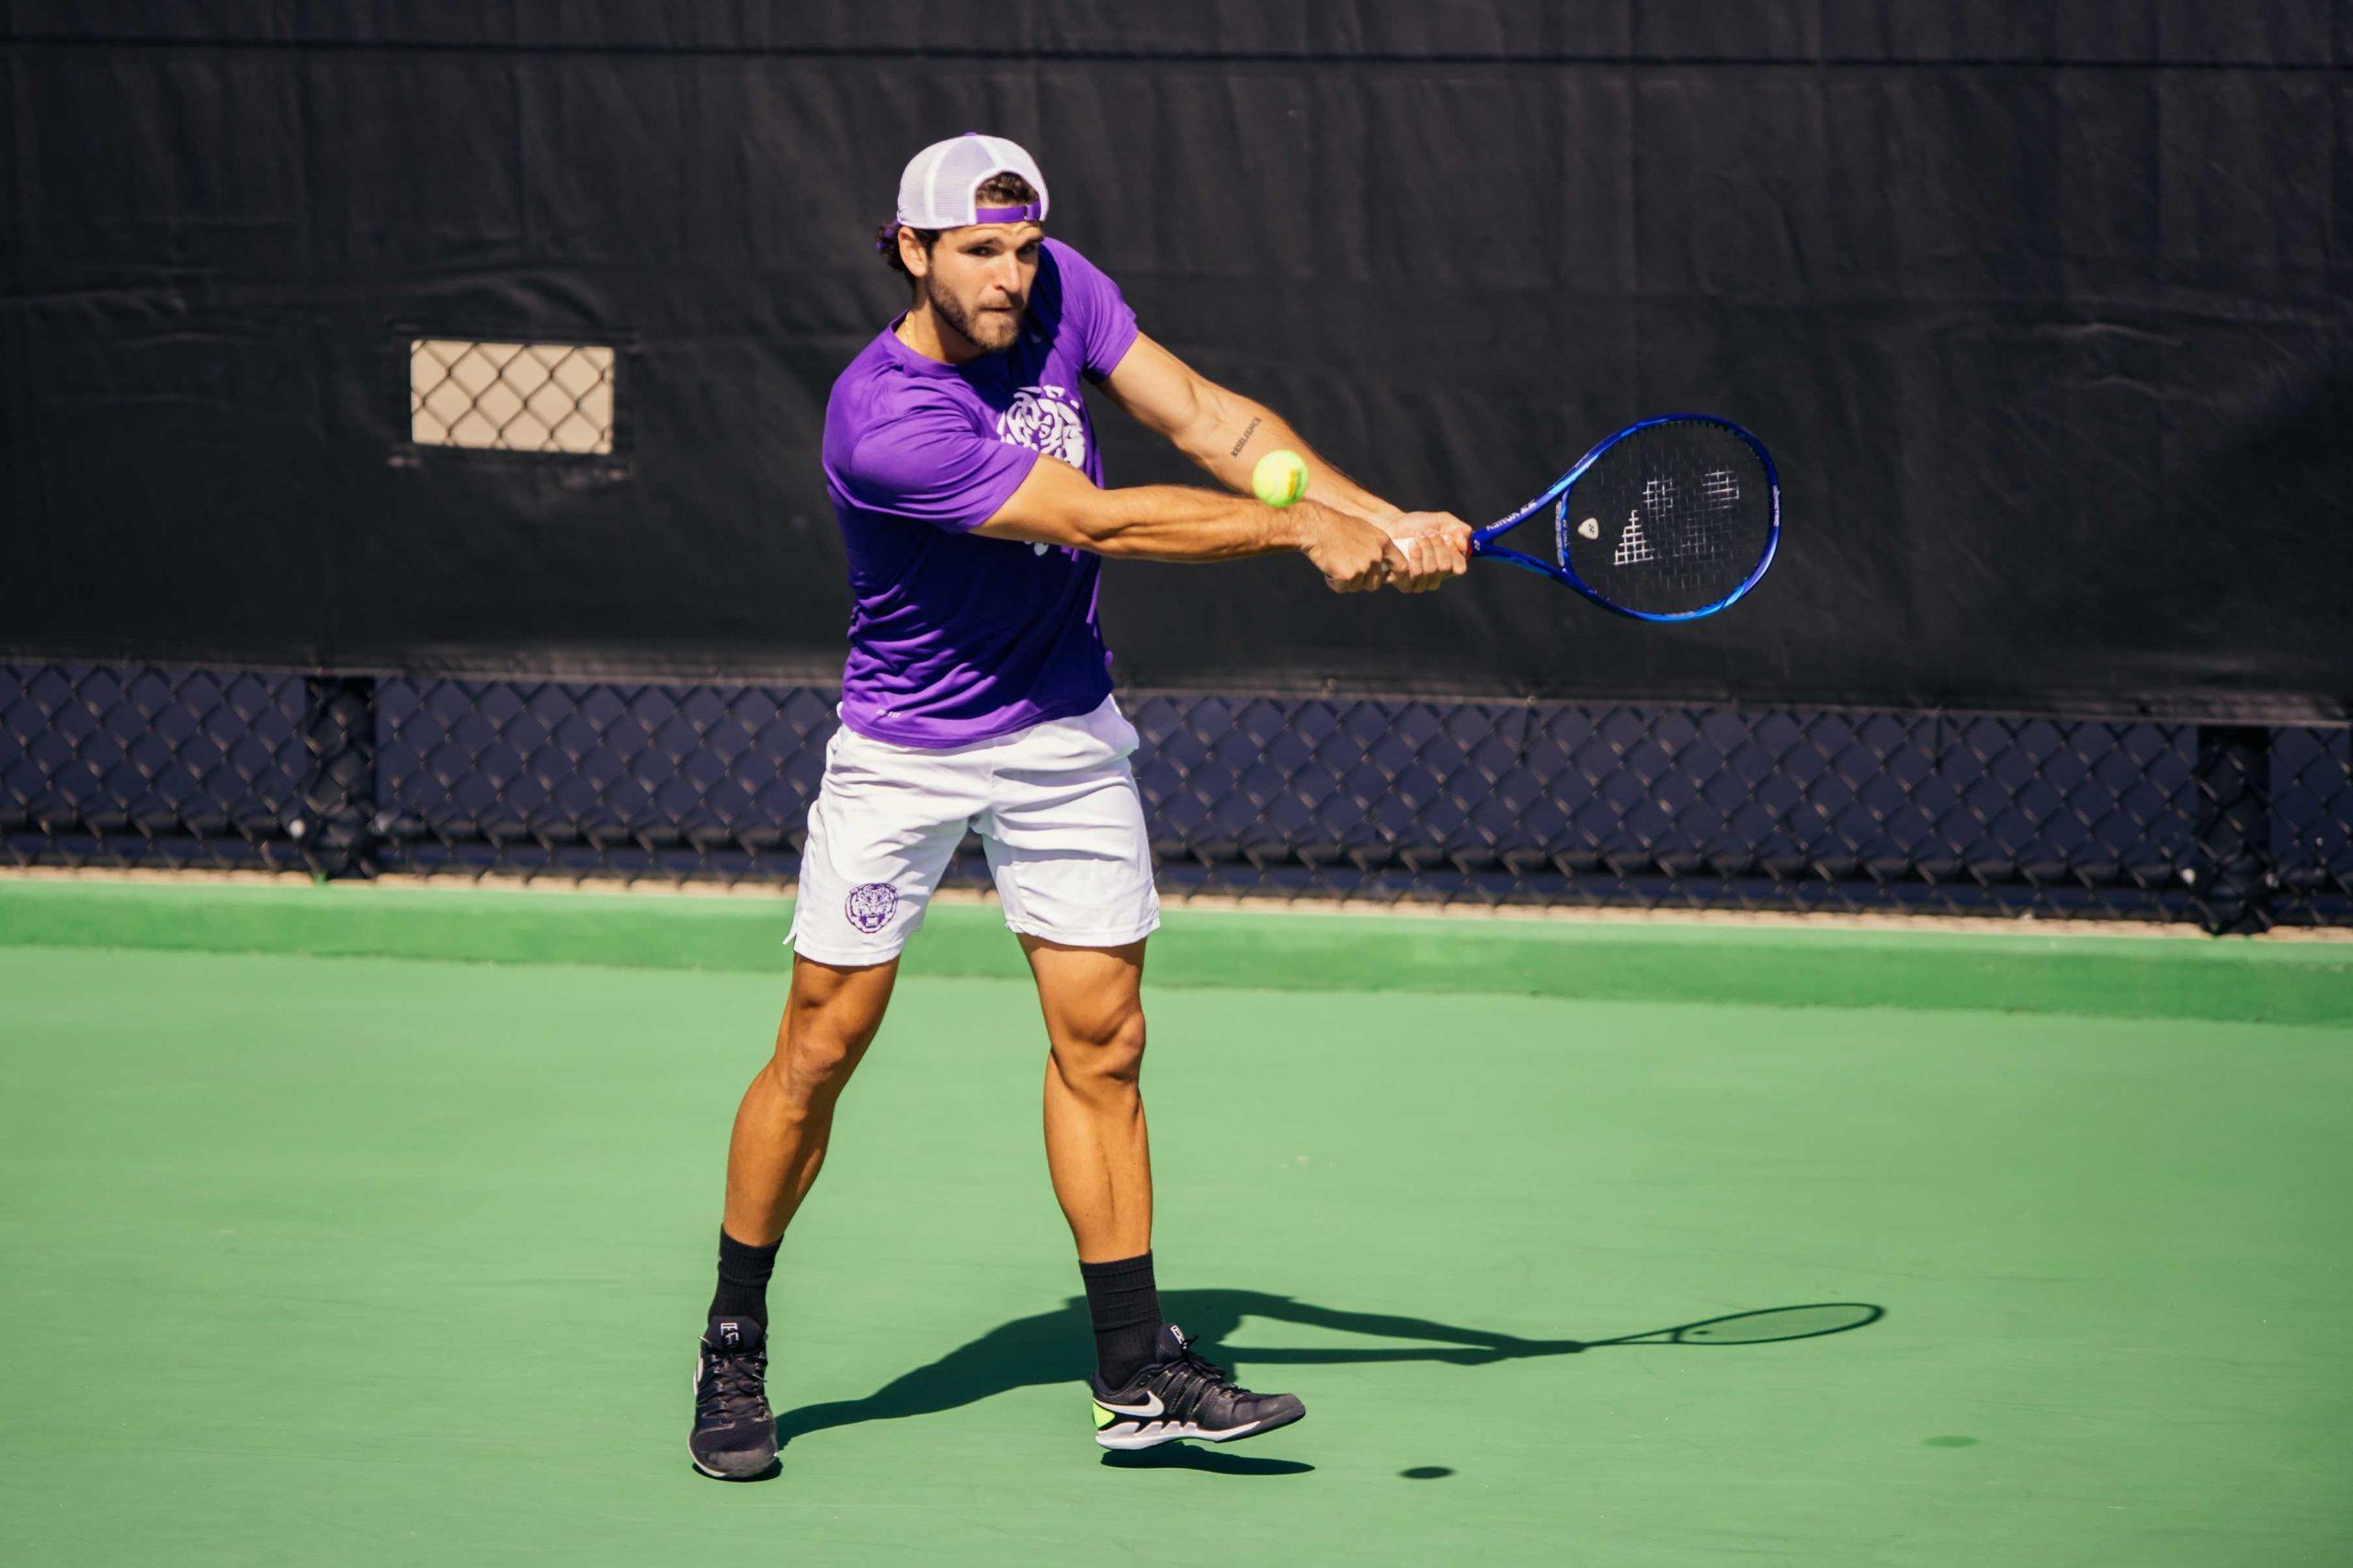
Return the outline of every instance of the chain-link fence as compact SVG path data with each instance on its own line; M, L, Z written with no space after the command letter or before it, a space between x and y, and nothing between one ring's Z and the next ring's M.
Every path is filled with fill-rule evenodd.
M2215 931L2353 922L2353 748L2344 729L2054 720L2017 716L1123 693L1120 700L1144 737L1136 763L1166 891L1360 901L2063 915L2198 922ZM353 676L48 665L0 666L0 861L12 864L303 869L318 873L746 881L792 878L835 696L819 687ZM977 852L961 856L952 878L985 881Z
M417 338L410 341L411 438L415 444L540 453L605 454L614 450L616 353L611 346Z

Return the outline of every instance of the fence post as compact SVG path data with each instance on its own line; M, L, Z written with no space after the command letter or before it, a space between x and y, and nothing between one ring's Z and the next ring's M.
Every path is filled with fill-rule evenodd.
M2252 934L2269 928L2273 869L2270 852L2269 730L2258 725L2200 725L2196 732L2196 823L2191 880L2207 930L2212 934Z
M317 877L373 875L376 751L372 678L317 676L305 680L305 745L312 762L302 792L302 813L289 825L306 866Z

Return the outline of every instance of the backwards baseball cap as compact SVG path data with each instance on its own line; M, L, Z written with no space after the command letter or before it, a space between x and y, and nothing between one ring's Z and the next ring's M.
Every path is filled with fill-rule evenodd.
M915 154L902 172L895 222L900 225L923 230L949 229L980 223L1041 222L1048 212L1047 186L1035 162L1024 149L1011 141L974 131L932 144ZM1001 174L1018 175L1038 193L1035 202L983 207L978 204L977 189L992 176Z

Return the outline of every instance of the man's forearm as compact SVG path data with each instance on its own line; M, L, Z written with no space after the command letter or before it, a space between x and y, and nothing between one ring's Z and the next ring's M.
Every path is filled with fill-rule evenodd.
M977 530L983 537L1085 550L1107 556L1182 562L1225 561L1290 551L1302 552L1336 592L1366 592L1392 581L1413 566L1401 546L1368 522L1311 500L1283 509L1206 490L1179 486L1146 486L1107 491L1097 488L1079 471L1051 456L1040 456L1017 488Z
M1329 519L1323 507L1306 501L1281 511L1245 498L1188 486L1134 486L1104 492L1087 526L1088 547L1106 556L1184 562L1218 562L1305 549Z
M1195 462L1234 491L1247 494L1256 464L1267 452L1287 449L1300 454L1309 469L1308 494L1325 506L1384 528L1401 510L1366 490L1315 452L1294 427L1275 412L1254 401L1226 391L1196 428L1178 444Z

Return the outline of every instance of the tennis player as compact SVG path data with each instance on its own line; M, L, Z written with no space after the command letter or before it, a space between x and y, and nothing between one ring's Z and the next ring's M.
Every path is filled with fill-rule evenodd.
M1048 186L1029 153L1007 140L973 133L927 146L906 165L881 252L913 285L913 305L860 353L833 386L822 448L824 472L846 544L853 603L839 718L809 831L789 944L796 959L773 1056L753 1078L733 1122L715 1292L698 1359L690 1454L704 1473L731 1480L766 1474L777 1456L776 1425L765 1391L767 1288L780 1239L820 1171L836 1101L883 1019L902 951L967 828L980 833L1003 907L1034 974L1051 1046L1044 1083L1044 1130L1051 1182L1074 1239L1096 1341L1093 1419L1102 1446L1134 1449L1185 1437L1231 1441L1299 1420L1300 1399L1241 1389L1160 1316L1151 1248L1152 1187L1139 1076L1146 1033L1139 990L1146 938L1160 922L1144 819L1129 760L1139 736L1114 702L1095 601L1102 557L1209 562L1286 551L1302 554L1334 592L1428 591L1466 568L1470 528L1449 514L1402 513L1323 461L1279 415L1201 377L1145 335L1111 278L1070 246L1044 237ZM1287 447L1306 460L1312 497L1281 511L1244 496L1174 485L1107 490L1081 379L1238 492L1264 452Z

